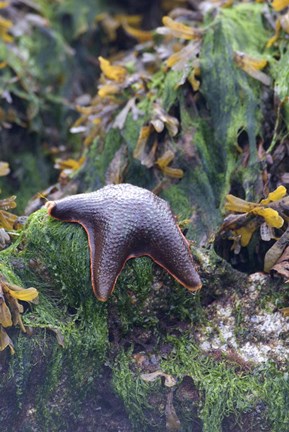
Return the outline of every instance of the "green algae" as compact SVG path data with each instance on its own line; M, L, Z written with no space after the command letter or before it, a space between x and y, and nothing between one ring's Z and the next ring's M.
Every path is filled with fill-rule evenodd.
M122 350L116 358L113 367L113 374L112 383L116 392L123 401L130 419L136 431L140 426L142 431L151 430L155 426L152 422L150 416L156 408L149 400L151 395L156 392L161 392L161 386L159 381L152 383L148 383L141 379L139 375L135 375L130 369L132 353L132 349L127 352Z
M109 164L112 160L115 154L119 148L121 144L121 137L117 129L110 129L107 134L104 140L103 149L101 152L95 151L90 152L91 158L88 157L89 161L91 159L94 161L95 171L99 177L101 184L105 184L105 174ZM90 177L93 178L95 177L95 174Z
M268 407L268 418L272 426L272 430L275 432L279 431L284 432L288 431L289 425L289 419L288 402L289 398L288 377L288 368L285 372L278 371L275 365L270 365L263 373L263 384L262 389L265 401Z
M178 102L178 99L181 92L179 85L180 80L183 74L183 71L176 71L170 70L164 77L164 79L162 91L162 104L165 108L167 112L171 109L174 104Z
M278 62L275 62L273 69L273 73L275 80L274 89L279 98L281 102L288 96L289 89L288 85L289 71L288 73L289 58L289 54L287 48L287 44L281 43L279 48L280 52L280 58ZM286 105L287 107L287 102Z
M89 254L86 234L81 226L77 224L62 223L48 216L44 209L37 212L30 217L27 226L19 240L13 247L17 252L17 263L14 267L19 276L39 289L41 295L46 297L46 301L41 301L35 309L35 317L30 316L31 325L35 319L35 324L40 325L43 313L55 315L55 306L59 305L62 313L67 316L67 312L71 311L66 328L66 333L69 339L68 343L75 346L78 342L86 344L78 338L78 332L84 332L88 330L88 346L95 344L93 349L98 351L102 358L107 346L106 309L104 305L96 301L92 293L89 267ZM46 317L47 322L53 323L52 317ZM39 282L42 278L43 286ZM65 319L65 315L61 320Z
M280 59L276 61L273 68L273 75L275 80L274 87L274 91L276 95L279 99L279 110L277 116L274 134L271 144L267 152L272 152L278 140L282 141L288 136L289 122L289 108L288 101L289 87L288 83L289 77L288 73L289 61L289 54L287 49L287 45L285 42L279 44L279 51Z
M15 344L16 354L10 363L8 372L0 385L1 390L12 385L19 412L26 406L26 399L33 383L37 417L47 430L68 430L70 422L81 414L83 401L95 390L95 383L103 363L109 364L112 369L112 383L116 393L122 399L135 429L163 431L166 390L159 379L153 383L143 381L135 364L132 349L121 349L111 357L108 351L107 306L94 300L89 279L89 260L86 235L81 227L76 224L61 223L47 216L46 210L40 210L30 217L25 230L12 247L1 253L1 267L7 279L16 283L25 279L27 286L34 284L40 290L40 302L25 313L24 322L34 331L30 337L22 334L18 335ZM270 365L248 370L237 364L202 353L196 345L191 334L186 332L177 337L168 335L160 326L161 322L198 323L206 319L200 303L200 294L192 296L177 283L172 283L170 277L163 272L161 278L165 285L160 289L153 289L153 277L156 267L148 257L129 261L120 277L115 293L107 304L111 314L115 307L120 318L120 328L123 334L128 334L138 328L155 332L157 344L153 349L157 354L162 343L171 346L170 352L161 359L160 369L178 379L177 387L185 376L190 376L199 395L199 400L194 402L194 411L183 401L175 397L175 405L184 431L191 429L197 417L202 420L204 432L220 432L225 418L232 416L238 417L263 403L265 410L264 422L272 424L272 431L286 431L288 426L288 413L286 401L288 397L287 375ZM71 409L69 420L62 415L62 402ZM64 347L60 346L55 339L58 332L63 336ZM59 382L66 382L62 388L60 396L59 391ZM39 380L39 374L46 377L44 381ZM67 273L60 270L67 267Z
M261 133L262 114L260 104L262 89L261 83L252 78L239 68L234 60L234 52L239 51L256 58L264 57L264 50L268 34L262 21L262 6L254 4L240 4L233 8L220 10L217 16L206 32L202 46L200 58L201 62L202 80L201 92L205 97L209 108L214 134L214 140L211 144L211 151L215 158L215 167L214 172L222 172L226 190L228 190L238 163L238 154L236 148L238 137L242 131L245 131L249 144L250 154L249 165L247 169L250 180L243 183L246 196L250 199L259 192L258 182L259 170L256 142L256 136Z
M96 190L102 186L103 184L98 174L99 156L99 149L100 141L97 137L93 142L88 149L86 149L84 153L85 161L84 165L78 169L75 173L73 177L74 181L81 185L81 190L87 192ZM104 176L102 174L102 179Z
M180 379L189 375L192 379L201 396L201 404L199 410L199 415L203 423L203 428L204 432L219 432L224 418L230 415L244 412L255 405L258 401L258 394L260 385L257 378L243 372L238 375L237 371L238 367L231 367L224 361L216 361L214 358L201 353L188 334L180 339L171 336L169 339L174 345L174 352L170 357L162 362L162 367L164 371L173 375Z
M152 289L153 275L153 265L151 259L145 257L131 260L127 263L117 282L115 294L115 301L117 304L118 313L120 318L122 332L125 334L135 326L150 327L154 326L157 322L156 318L153 315L148 317L145 312L144 314L146 301L149 296Z
M161 196L169 202L174 212L178 215L180 219L191 218L192 222L188 228L187 237L197 242L204 241L204 236L210 237L217 228L220 222L220 213L219 208L221 191L224 187L220 172L215 168L214 155L212 152L212 144L213 138L206 121L202 117L200 113L197 117L192 108L187 106L186 102L183 96L179 96L179 101L180 113L182 128L182 135L188 143L190 154L188 155L184 149L182 140L178 136L175 143L176 151L177 166L184 170L184 176L179 183L171 185L162 192Z
M31 150L33 153L19 151L16 158L13 159L14 154L7 155L7 159L13 172L16 172L17 182L16 186L8 181L5 177L0 179L0 188L2 197L12 194L17 195L16 201L17 207L17 213L20 214L24 213L25 206L30 198L41 189L47 188L49 181L49 169L45 162L45 158L39 154L35 144L31 146ZM16 189L18 193L15 193Z
M141 126L149 120L149 112L154 98L159 98L167 113L173 108L180 112L181 135L192 135L191 143L196 151L196 157L190 160L184 150L181 136L176 136L170 143L176 151L176 162L178 167L184 170L185 175L179 183L170 185L162 194L171 204L175 212L187 218L191 217L194 222L189 228L188 237L200 241L204 239L204 233L209 237L215 231L221 220L219 209L222 205L223 199L233 181L237 183L249 200L260 192L260 164L257 153L256 136L262 134L262 114L260 104L263 88L260 82L251 77L238 67L234 59L234 53L239 51L256 58L264 57L271 59L270 55L264 51L269 34L262 21L262 6L254 4L242 4L232 8L219 10L217 16L207 18L208 26L205 33L200 55L202 79L201 92L210 111L210 118L204 107L190 107L185 98L186 86L177 87L180 77L180 72L170 71L166 73L159 71L151 79L150 87L155 94L151 100L145 99L138 104L144 114L135 121L129 113L122 131L111 129L105 139L103 150L95 156L99 161L96 168L103 185L105 172L114 150L118 148L123 139L128 147L128 167L124 181L151 189L155 186L157 178L152 175L153 170L147 168L133 158L132 154L137 142ZM242 133L248 141L250 152L249 166L240 169L238 139ZM178 193L182 198L179 202Z
M162 197L169 202L171 206L174 213L178 216L179 220L186 219L190 217L192 212L191 208L191 204L188 196L183 189L180 189L178 185L172 185L162 193Z
M86 161L84 165L75 173L74 178L76 182L81 184L81 190L86 192L93 191L98 189L106 184L106 173L110 163L113 159L117 151L122 145L126 145L128 150L128 168L125 177L125 181L140 186L146 187L152 183L151 177L151 172L137 160L133 158L133 151L136 146L140 130L145 121L146 117L140 116L137 120L133 119L131 114L128 114L125 124L122 130L115 128L110 128L104 138L96 138L85 154ZM148 103L143 103L146 107L148 110Z
M131 153L132 153L135 148L136 145L138 140L140 130L143 125L146 119L142 116L138 117L139 118L135 121L130 113L127 117L123 130L121 131L121 135L125 141ZM145 108L148 109L148 107Z
M288 374L277 370L274 365L259 366L252 370L244 369L237 363L233 363L224 357L219 360L200 351L190 334L186 334L180 337L168 336L165 341L173 345L171 353L162 360L160 370L178 379L177 389L185 377L190 377L199 396L199 400L194 402L195 410L184 401L175 398L175 406L179 416L182 420L182 431L190 431L196 421L196 411L198 417L202 422L204 432L220 432L224 421L229 417L237 419L258 407L263 411L263 418L262 423L267 431L270 424L272 432L280 431L284 432L288 430L289 420L287 402L289 394L288 385ZM153 407L149 403L154 393L164 393L164 388L160 382L147 383L142 380L132 358L132 350L119 354L114 366L113 384L117 392L123 400L136 431L141 427L144 431L154 427L154 417L150 414L154 407L154 415L164 416L163 407L161 402ZM155 430L163 430L159 423Z
M2 388L12 385L19 410L26 403L25 399L31 390L31 380L39 367L45 379L35 382L34 396L37 407L37 414L48 430L58 430L65 422L61 415L61 405L53 405L53 399L60 382L70 377L65 387L66 394L62 396L73 408L73 414L80 412L82 402L90 391L102 367L107 355L108 343L107 306L95 300L92 292L89 273L89 258L86 234L79 225L62 223L49 217L46 210L40 210L31 216L25 229L13 246L1 253L1 272L8 281L22 285L21 281L25 281L28 286L35 286L39 292L39 304L27 309L23 317L24 325L30 328L31 336L19 334L15 341L16 354L9 363L9 370L1 384ZM35 365L34 358L38 358L39 366ZM12 263L13 267L8 267L7 262Z
M128 115L123 129L120 133L128 149L128 165L127 170L125 176L125 182L137 185L145 188L152 189L155 183L154 177L152 174L152 170L143 165L139 160L133 157L133 152L137 144L140 131L142 127L149 119L149 110L151 109L152 101L148 101L145 99L139 104L138 108L144 113L137 120L133 119L131 114Z
M0 254L0 269L8 280L18 284L33 285L40 291L40 303L25 313L24 323L33 329L33 335L29 338L25 335L14 335L17 355L9 366L9 380L4 380L1 390L13 379L19 409L23 406L35 369L35 358L43 357L39 373L45 377L45 383L36 386L37 414L47 430L69 430L60 407L55 402L64 400L77 417L85 397L93 388L92 384L109 355L107 309L117 308L122 334L127 334L135 328L154 330L159 340L173 345L172 351L161 363L162 370L182 380L186 375L191 377L200 395L200 401L196 404L205 432L216 432L221 430L223 420L230 415L238 416L256 407L260 401L266 405L266 413L274 431L288 431L288 376L270 365L253 371L244 371L224 360L218 360L202 353L187 334L181 338L169 337L160 330L160 321L199 322L205 318L198 293L194 298L163 272L160 277L165 287L159 290L152 287L156 267L147 257L128 263L119 279L114 295L106 306L93 299L89 273L89 258L86 235L80 225L64 224L47 217L44 209L32 216L19 240L8 250ZM154 79L165 108L176 108L180 110L181 132L171 143L176 151L176 164L186 172L183 179L164 190L162 196L169 201L175 213L181 218L193 218L187 237L199 241L214 232L220 221L219 207L231 181L236 181L243 187L248 198L253 194L252 186L257 184L259 175L255 136L261 133L262 116L259 103L262 93L262 85L234 65L233 51L241 51L258 58L262 55L267 36L263 23L260 5L243 4L228 10L221 10L208 27L201 54L202 78L201 91L210 109L211 119L205 111L190 108L185 104L183 88L176 90L179 75L171 70L165 77L163 71ZM93 190L104 184L106 170L116 151L124 140L129 150L129 164L126 181L146 187L153 187L155 182L150 171L132 157L141 126L146 122L146 113L135 122L129 113L123 130L110 129L102 142L97 138L88 151L88 163L78 174L85 190ZM145 383L134 369L131 349L126 352L122 349L112 363L113 384L116 392L122 399L136 429L157 427L152 413L163 416L163 404L156 405L151 402L151 397L164 391L160 382ZM250 168L236 170L239 158L236 145L241 131L247 132L250 149ZM189 413L187 407L178 402L178 415L187 422L182 425L184 430L192 430L194 423L194 412ZM196 152L194 156L188 157L181 138L186 134L191 135L190 143ZM59 382L68 381L61 399L55 399ZM64 348L57 344L56 334L63 336ZM139 106L149 111L150 102L142 101Z

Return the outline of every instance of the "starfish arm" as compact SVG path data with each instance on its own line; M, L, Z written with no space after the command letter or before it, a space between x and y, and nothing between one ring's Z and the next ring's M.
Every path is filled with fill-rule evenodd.
M157 263L169 272L175 279L189 290L194 291L200 289L202 285L200 278L195 269L195 265L189 248L189 244L174 221L167 220L164 226L159 225L159 229L155 228L152 235L153 240L150 249L149 256ZM169 231L165 231L168 229L169 227Z
M96 212L95 205L92 199L86 196L89 194L82 194L68 197L55 201L47 201L46 205L49 215L59 220L69 222L76 222L81 224L81 221L87 219L87 222L89 222L89 218L94 217L94 212Z
M101 250L98 246L94 256L91 250L91 278L93 291L97 299L101 301L106 301L112 293L119 275L121 272L126 262L123 258L123 256L120 256L119 251L112 251L110 247L105 247Z
M109 230L105 233L98 233L92 229L91 230L87 230L89 242L91 278L93 291L98 300L102 301L106 301L113 291L118 277L129 256L127 248L127 243L119 240L119 236L115 236L113 232L115 230Z

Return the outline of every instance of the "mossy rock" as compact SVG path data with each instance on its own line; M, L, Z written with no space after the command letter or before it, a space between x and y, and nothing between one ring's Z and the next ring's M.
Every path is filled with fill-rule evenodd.
M115 292L107 304L100 303L93 297L89 275L89 260L86 234L79 224L63 223L50 218L44 208L31 216L23 232L13 246L1 253L1 273L11 282L37 286L40 293L40 303L25 311L24 322L29 331L29 336L14 330L8 331L14 342L16 353L11 359L7 351L1 352L1 365L3 373L1 384L1 427L6 432L16 427L15 418L23 430L80 430L102 430L98 422L98 408L105 418L110 410L116 410L118 425L122 425L124 431L141 430L164 431L168 420L168 396L173 392L173 403L183 431L189 431L196 423L200 431L219 432L225 424L232 425L236 419L268 430L285 431L288 425L286 372L274 364L248 369L226 357L216 358L216 353L206 353L199 348L193 332L209 325L205 304L216 303L238 283L246 280L210 252L204 251L198 254L204 286L203 291L193 296L148 258L143 258L129 261L119 279ZM152 382L145 381L140 374L158 370L177 380L173 388L166 387L161 376ZM111 431L116 423L109 423ZM92 420L88 425L86 415Z

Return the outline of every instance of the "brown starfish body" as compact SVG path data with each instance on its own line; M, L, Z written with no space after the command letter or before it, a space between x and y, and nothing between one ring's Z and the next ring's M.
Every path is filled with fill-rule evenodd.
M131 258L147 255L169 272L172 276L189 290L194 291L200 289L202 285L198 274L195 269L193 260L188 243L179 228L167 202L145 189L128 184L107 186L95 192L76 195L47 203L48 213L53 217L62 221L78 223L83 226L88 236L92 286L96 297L101 301L106 301L113 290L117 279L127 260Z

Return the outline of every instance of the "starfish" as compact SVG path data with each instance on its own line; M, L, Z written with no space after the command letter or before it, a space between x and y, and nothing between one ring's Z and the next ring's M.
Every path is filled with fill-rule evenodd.
M106 301L114 289L118 277L128 259L147 255L166 270L180 283L190 291L194 291L200 289L202 285L198 274L195 269L193 260L188 243L178 226L175 218L167 202L145 189L128 184L120 184L107 186L95 192L80 194L55 201L50 201L46 203L49 215L61 221L79 223L87 232L90 254L90 263L92 286L95 295L99 301Z

